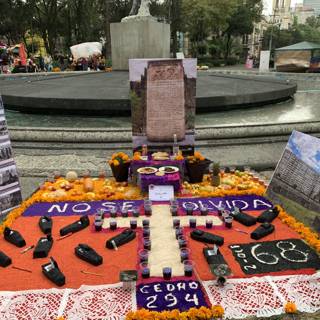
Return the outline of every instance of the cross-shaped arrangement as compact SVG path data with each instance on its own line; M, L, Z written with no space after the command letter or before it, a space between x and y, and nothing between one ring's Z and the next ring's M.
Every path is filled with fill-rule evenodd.
M103 228L110 228L110 224L116 223L117 227L124 228L130 227L133 221L136 221L138 226L141 228L144 220L149 220L150 234L147 235L151 244L151 249L148 253L144 250L139 250L139 257L141 262L148 262L148 266L150 270L150 276L159 277L163 275L163 268L171 268L172 276L184 276L184 264L180 261L189 259L188 250L184 248L181 250L176 235L177 222L180 227L199 227L206 226L208 222L211 226L222 226L222 221L216 216L194 216L190 215L178 216L172 216L171 210L169 204L156 204L152 206L152 214L149 218L145 216L133 217L104 218Z

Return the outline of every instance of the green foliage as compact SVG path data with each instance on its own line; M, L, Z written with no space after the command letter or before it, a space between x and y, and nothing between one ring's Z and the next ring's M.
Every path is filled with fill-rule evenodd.
M297 43L303 41L308 41L318 43L320 43L320 17L311 17L307 19L306 24L298 24L295 20L295 23L287 30L280 30L279 26L272 26L267 29L264 35L263 44L263 49L268 49L271 36L272 34L272 50Z
M218 176L220 172L220 163L213 163L213 167L212 174L214 176Z
M133 107L137 107L140 106L141 102L141 98L138 96L134 90L130 90L130 97L131 103Z
M255 22L259 22L261 18L263 5L261 0L183 0L183 15L185 18L185 30L188 31L189 37L192 44L192 52L193 56L201 56L202 52L198 47L203 47L205 42L208 46L208 53L215 59L223 58L228 61L229 56L240 53L237 39L252 33ZM208 40L209 35L212 39Z

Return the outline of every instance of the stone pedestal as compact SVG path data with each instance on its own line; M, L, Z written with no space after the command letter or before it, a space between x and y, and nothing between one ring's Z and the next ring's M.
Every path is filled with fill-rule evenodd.
M170 25L165 23L158 22L151 17L146 17L142 19L132 19L124 22L111 24L111 35L112 57L112 66L114 70L129 70L128 59L139 58L170 58Z

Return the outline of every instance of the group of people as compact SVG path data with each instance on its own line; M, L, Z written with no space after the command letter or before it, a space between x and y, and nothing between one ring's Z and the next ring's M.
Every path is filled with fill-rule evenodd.
M83 58L76 60L70 55L66 55L58 54L53 57L48 55L44 56L31 56L26 59L26 63L22 62L18 54L15 54L9 51L4 48L0 49L0 73L6 74L11 73L27 73L40 72L63 71L103 71L106 67L106 63L104 58L100 56L93 56L87 59Z

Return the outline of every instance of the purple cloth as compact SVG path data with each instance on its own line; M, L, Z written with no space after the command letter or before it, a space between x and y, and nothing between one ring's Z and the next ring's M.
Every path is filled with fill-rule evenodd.
M112 207L117 206L119 210L123 207L128 207L129 212L131 212L134 206L140 206L143 204L143 200L121 200L109 201L105 201L72 202L61 202L49 203L47 202L37 203L27 208L23 214L23 216L40 216L44 215L55 216L67 216L87 214L91 215L95 214L98 209L103 209L108 213ZM186 203L193 203L195 211L199 210L200 203L207 204L210 211L217 211L217 207L223 203L227 209L231 209L235 205L244 210L265 210L273 207L272 203L263 197L259 196L250 195L248 196L231 196L215 198L188 198L178 199L179 205L184 208Z
M240 209L245 210L266 210L273 207L271 202L265 198L261 196L251 195L245 196L230 196L210 198L179 198L178 201L180 207L185 208L186 203L192 203L195 211L199 211L201 204L207 204L209 211L217 211L219 206L224 205L228 211L229 210L236 206Z
M185 311L193 307L198 308L202 306L208 306L199 282L197 281L188 281L182 280L180 281L168 281L140 284L137 288L137 304L139 308L145 308L151 311L160 311L178 309L181 311Z
M141 189L143 191L148 191L149 184L150 185L171 185L175 188L174 189L176 192L180 190L181 186L181 181L180 174L178 173L175 173L171 174L166 174L162 176L158 176L154 174L138 174L138 185Z

